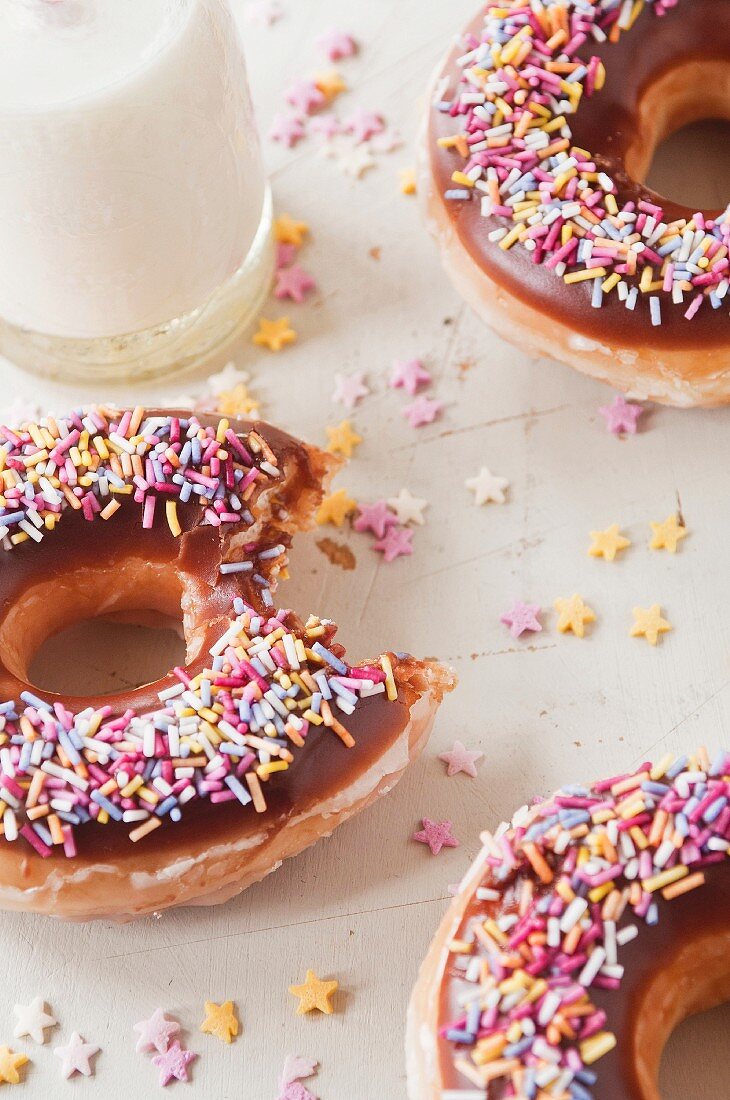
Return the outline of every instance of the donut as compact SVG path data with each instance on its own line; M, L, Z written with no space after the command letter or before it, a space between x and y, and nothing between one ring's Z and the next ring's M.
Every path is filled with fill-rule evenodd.
M483 6L438 71L426 118L420 188L425 214L455 287L483 319L502 336L535 355L557 359L635 396L678 406L725 404L730 400L729 211L694 211L652 191L644 182L658 143L681 126L706 117L730 118L730 5L711 0L503 0Z
M711 762L704 750L691 757L671 757L589 785L572 785L517 812L510 825L482 835L482 850L460 885L424 961L409 1006L407 1035L408 1093L411 1100L491 1100L512 1097L559 1100L659 1100L657 1076L662 1047L674 1027L686 1017L730 998L730 753L722 752Z
M178 411L94 407L0 433L0 906L76 919L129 919L177 905L227 900L390 789L422 746L451 674L436 664L393 652L357 665L346 661L331 621L274 607L273 594L294 532L308 525L337 462L330 456L262 422L231 421ZM28 666L45 639L72 623L99 616L124 616L139 611L182 618L187 661L155 682L97 698L44 691L29 681Z

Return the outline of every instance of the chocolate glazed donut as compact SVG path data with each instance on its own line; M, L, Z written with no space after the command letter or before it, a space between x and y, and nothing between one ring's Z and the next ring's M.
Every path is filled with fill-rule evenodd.
M422 966L409 1008L407 1048L409 1095L413 1100L499 1100L511 1096L569 1097L573 1100L660 1100L657 1079L662 1049L673 1029L686 1017L730 999L730 753L720 753L712 763L702 751L692 758L668 759L589 786L568 786L549 799L517 812L511 826L483 836L484 848L463 880Z
M275 612L271 595L294 531L308 526L336 461L265 423L225 422L184 412L97 409L13 431L0 428L0 535L0 735L2 831L0 842L0 907L40 911L74 919L128 919L176 904L226 900L389 789L423 744L451 674L435 664L393 654L355 668L345 663L329 620L300 621L292 612ZM75 621L142 610L181 617L187 648L187 662L158 681L108 697L71 697L38 689L27 679L30 660L47 637Z
M679 303L674 302L656 263L650 290L641 290L631 309L615 287L601 278L598 293L592 280L568 286L541 254L517 243L504 250L490 235L513 225L508 217L482 213L478 190L465 200L448 201L444 194L459 188L452 175L466 164L454 145L438 145L458 133L463 116L430 106L426 128L422 194L428 222L442 249L443 262L460 292L498 333L538 355L547 354L639 397L679 405L717 405L730 401L730 297L726 297L727 231L718 232L720 297L710 301L708 281L696 267L697 285L685 284ZM605 68L605 86L582 95L574 113L566 113L570 147L586 151L596 170L612 180L617 207L652 210L658 223L691 222L696 211L658 195L643 184L656 146L671 132L699 118L730 118L730 6L711 0L680 0L667 10L646 3L633 24L615 41L596 42L589 34L574 59L586 64L594 57ZM462 71L456 60L484 35L483 13L490 5L468 26L463 39L440 68L434 87L437 99L453 104ZM641 260L635 279L625 275L627 286L640 284ZM703 225L722 211L702 211ZM617 17L622 5L618 2L611 11Z

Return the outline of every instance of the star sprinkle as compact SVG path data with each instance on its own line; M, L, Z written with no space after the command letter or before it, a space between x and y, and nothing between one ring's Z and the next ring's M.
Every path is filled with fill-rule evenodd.
M629 547L631 543L629 539L621 535L619 525L615 524L602 531L598 530L589 532L593 541L588 550L589 555L596 557L601 557L610 562L614 560L617 553Z
M294 115L282 113L278 113L274 116L269 132L269 138L283 145L287 148L291 148L303 138L305 133L304 127L300 119Z
M410 405L403 407L403 414L413 428L417 428L433 423L443 410L444 406L442 402L420 394Z
M276 270L287 267L292 263L298 251L294 245L277 242L276 249Z
M282 1090L279 1095L278 1100L316 1100L313 1093L304 1085L299 1081L295 1081L287 1084Z
M15 1038L29 1037L38 1044L42 1045L47 1041L43 1029L49 1029L57 1025L57 1020L45 1010L45 1000L40 997L36 997L26 1006L16 1004L13 1010L17 1018L13 1033Z
M362 443L362 438L353 430L350 419L345 419L337 426L327 426L326 430L328 441L327 452L334 454L338 453L348 458L352 456L354 449Z
M635 620L630 629L630 637L644 637L652 646L656 646L660 634L671 631L673 627L661 614L661 605L655 604L648 608L635 607L631 610Z
M273 352L279 352L286 346L294 342L297 338L297 333L290 325L288 316L272 321L262 317L259 321L259 330L251 337L254 344L267 348Z
M538 617L541 611L540 604L528 604L516 599L511 609L500 616L500 622L508 626L513 637L518 638L525 632L542 632L542 626Z
M417 188L416 171L412 168L399 169L399 184L401 193L405 195L415 195Z
M415 358L406 360L394 360L393 367L389 383L392 388L403 388L414 397L421 385L428 385L432 382L431 375L423 366L421 360Z
M399 523L403 525L413 524L418 525L424 525L423 511L430 505L426 499L414 497L405 486L400 492L398 496L387 500L387 504L395 514Z
M289 1055L286 1060L280 1077L279 1086L282 1089L293 1082L308 1078L314 1075L317 1069L319 1064L316 1060L297 1055Z
M239 1021L235 1013L233 1001L228 1000L219 1005L211 1001L206 1001L204 1005L206 1016L200 1027L201 1032L213 1035L229 1045L233 1037L237 1036L239 1031Z
M307 292L315 288L316 283L312 276L299 265L295 263L288 267L279 268L276 273L276 281L274 291L275 297L279 299L290 298L300 305L305 299Z
M358 515L353 524L355 530L359 532L371 531L378 539L382 539L388 529L398 523L398 519L389 508L384 500L379 500L372 504L359 507Z
M61 1076L67 1079L78 1073L90 1078L93 1074L90 1060L100 1051L99 1047L85 1042L79 1033L74 1030L67 1045L54 1047L53 1054L61 1060Z
M412 542L413 532L411 528L390 527L382 538L373 544L373 549L382 552L386 563L390 563L398 557L412 555L413 551Z
M369 395L370 391L365 382L364 372L356 372L350 375L345 375L338 372L335 376L335 387L332 398L333 402L338 402L350 410L354 409L361 399Z
M277 0L256 0L246 5L244 11L244 16L249 22L264 26L270 26L279 20L283 16L283 11Z
M346 518L357 508L357 503L353 498L349 497L344 489L339 489L323 499L316 513L315 518L317 524L322 525L329 523L341 528Z
M652 536L649 543L650 549L665 549L671 553L676 553L678 543L687 536L687 528L680 523L678 518L675 514L668 516L664 522L651 522Z
M382 115L358 107L344 122L343 127L346 132L352 135L356 144L361 144L384 130L384 123Z
M356 179L360 179L364 176L366 172L375 167L375 161L366 148L355 148L340 154L338 158L338 164L341 170L346 174Z
M467 749L461 741L456 739L451 750L439 754L438 759L447 764L447 777L451 777L459 773L463 773L473 778L477 777L476 763L485 757L482 752Z
M289 992L299 999L299 1004L297 1008L297 1014L302 1015L317 1010L325 1014L332 1014L333 1010L331 998L338 988L339 984L337 980L324 981L318 978L313 970L307 970L305 981L302 985L293 985L289 987Z
M154 1049L161 1053L167 1051L172 1037L180 1031L180 1025L175 1021L165 1016L161 1008L156 1008L150 1018L140 1021L133 1026L133 1030L138 1033L138 1037L135 1048L138 1053L150 1052Z
M334 114L328 113L316 116L312 119L309 127L311 132L319 136L328 142L341 133L341 123Z
M564 633L571 631L579 638L583 638L586 624L594 622L596 618L594 611L585 604L583 600L577 593L569 598L557 598L553 604L558 613L557 628L559 632Z
M319 72L314 75L314 81L318 89L323 95L329 104L339 95L347 90L347 85L339 72L335 68L324 72Z
M250 376L246 371L238 369L231 360L220 371L209 376L207 380L207 385L213 395L218 396L240 384L245 384L250 380Z
M403 139L399 131L393 128L387 128L378 134L374 135L370 142L370 147L374 152L387 154L399 149L403 144Z
M285 244L290 244L298 248L303 244L305 236L309 234L309 225L305 222L294 219L287 213L283 213L274 220L274 233L276 241Z
M20 1083L20 1077L18 1069L28 1063L29 1059L25 1054L13 1052L9 1047L2 1045L0 1048L0 1083L6 1083L14 1085Z
M326 101L326 96L312 79L297 79L285 92L285 100L299 112L306 115L323 106Z
M412 839L429 846L432 855L438 855L443 847L454 848L459 847L459 841L452 835L452 823L448 820L437 822L424 818L422 822L422 830L414 832Z
M599 411L606 421L607 430L614 435L629 434L636 434L638 420L644 411L642 406L627 402L621 394L617 394L610 406L599 407Z
M316 39L316 46L323 51L330 61L335 61L353 56L356 51L356 42L350 34L340 31L335 28L330 28Z
M465 484L466 488L475 493L475 505L481 506L491 501L500 504L505 503L505 492L509 486L508 480L491 473L487 467L481 467L479 473L473 477L466 479Z
M166 1051L152 1057L152 1063L160 1070L159 1081L160 1087L165 1087L174 1079L184 1082L188 1081L187 1066L198 1057L197 1053L183 1048L177 1040Z
M260 409L260 401L251 396L245 384L241 383L231 390L220 394L216 400L215 409L220 415L228 417L252 416L258 416Z

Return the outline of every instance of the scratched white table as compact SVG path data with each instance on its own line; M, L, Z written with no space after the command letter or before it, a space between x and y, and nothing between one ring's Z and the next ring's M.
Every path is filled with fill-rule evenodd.
M430 501L426 528L416 530L414 556L385 567L364 536L332 531L358 558L355 572L332 567L315 545L322 531L299 538L281 601L336 617L352 654L359 657L390 647L441 657L457 669L461 687L443 705L430 746L390 796L229 905L172 912L128 926L72 926L28 916L1 916L0 1043L12 1040L12 1005L42 993L63 1023L45 1048L13 1042L31 1055L24 1095L64 1097L82 1093L119 1100L156 1094L156 1074L147 1058L133 1054L132 1023L161 1004L184 1024L186 1042L201 1054L184 1095L273 1100L285 1054L302 1052L322 1062L314 1091L325 1100L394 1100L404 1096L403 1039L405 1009L417 967L445 907L448 884L458 880L477 850L479 829L494 825L527 798L566 782L632 767L645 758L706 743L714 751L726 737L729 704L727 443L730 412L648 411L638 436L622 442L607 434L598 410L610 392L554 363L531 361L482 327L449 287L413 201L399 194L396 170L414 164L412 147L427 77L454 30L473 12L475 1L371 0L282 0L285 16L270 29L243 24L262 130L282 103L282 82L323 66L312 40L330 24L352 31L363 45L360 56L341 65L352 88L348 104L381 110L409 141L358 183L343 176L310 140L289 153L265 142L278 206L312 223L312 241L302 259L321 287L312 306L291 308L301 340L279 357L256 353L244 340L232 356L250 371L268 417L314 441L324 442L324 427L344 414L329 402L334 371L366 370L373 392L353 417L365 441L339 483L364 500L395 494L403 485ZM730 1026L727 1007L681 1028L664 1063L664 1096L676 1100L727 1093L719 1058ZM516 642L497 619L515 597L550 607L555 596L581 592L599 616L585 641L558 635L549 609L543 633ZM393 357L423 356L446 408L443 419L415 433L385 381ZM0 388L5 395L38 398L55 411L92 397L148 403L196 388L195 380L99 392L39 384L2 364ZM50 1048L74 1028L102 1047L93 1082L62 1082ZM341 982L334 1017L297 1017L287 986L302 979L307 966ZM244 1032L229 1048L198 1032L204 998L237 1000ZM628 637L632 605L660 602L675 628L656 649ZM648 523L674 511L679 500L691 534L675 557L647 550ZM462 482L484 464L511 481L507 504L476 509ZM462 846L435 857L408 838L423 815L451 819ZM447 778L436 756L457 737L486 754L477 779ZM587 556L588 531L617 521L634 543L613 565ZM125 679L131 667L111 645L88 674ZM721 167L705 179L705 201L721 204Z

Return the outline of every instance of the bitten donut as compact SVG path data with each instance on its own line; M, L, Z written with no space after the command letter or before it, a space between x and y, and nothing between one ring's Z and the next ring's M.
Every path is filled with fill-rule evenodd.
M445 266L460 293L498 333L536 355L550 355L637 397L678 405L715 405L730 402L729 209L697 212L654 193L644 183L656 146L671 132L702 117L730 118L730 5L710 0L506 0L484 6L439 70L427 119L421 190L429 224L440 245Z
M730 753L722 752L712 763L703 750L693 757L672 758L586 786L570 784L550 798L519 810L510 825L482 835L483 850L463 880L423 964L409 1007L407 1049L410 1100L494 1100L509 1097L573 1100L659 1100L657 1076L663 1044L680 1020L730 998Z
M273 593L293 532L309 524L335 460L266 424L219 420L181 412L94 408L0 433L0 906L78 919L136 917L180 903L223 901L266 874L392 787L423 743L450 676L441 666L393 653L355 666L345 660L331 621L275 609ZM28 680L30 659L48 636L75 621L143 610L181 617L188 659L157 682L107 697L77 697L40 690Z

